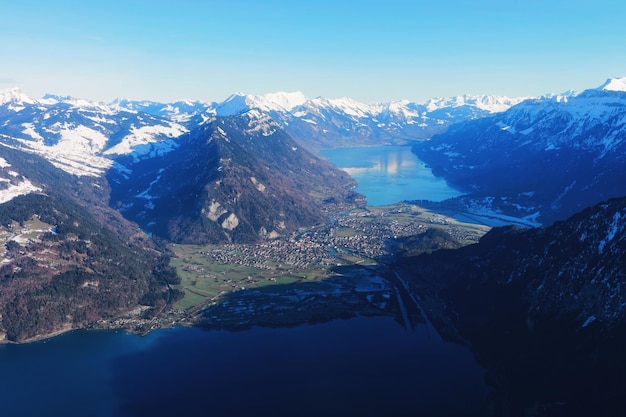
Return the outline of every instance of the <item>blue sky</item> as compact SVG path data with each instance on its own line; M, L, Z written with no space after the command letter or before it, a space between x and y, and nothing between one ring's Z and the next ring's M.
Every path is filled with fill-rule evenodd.
M168 101L185 98L219 102L234 92L258 94L280 91L301 91L309 97L349 97L365 102L407 99L414 101L464 94L492 94L514 96L531 96L597 87L610 77L626 75L626 5L625 1L498 0L453 1L385 0L317 0L313 1L261 0L94 1L0 0L0 43L2 51L0 66L0 90L17 86L33 98L49 93L106 101L119 97Z

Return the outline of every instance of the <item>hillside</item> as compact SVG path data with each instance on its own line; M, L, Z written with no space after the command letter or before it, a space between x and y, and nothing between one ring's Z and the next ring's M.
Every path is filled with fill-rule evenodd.
M477 356L489 369L490 383L498 389L492 403L499 415L621 415L626 411L622 399L623 382L626 375L622 351L626 326L626 294L623 290L626 275L624 254L626 250L626 197L608 201L587 209L550 227L527 230L510 227L493 229L476 244L455 250L442 250L429 255L402 258L396 266L402 275L411 278L413 290L430 309L430 314L446 336L469 343Z
M112 206L146 230L163 238L182 243L253 242L288 236L300 227L316 225L327 220L330 213L355 204L363 199L350 191L356 184L346 173L300 147L283 129L265 114L253 110L240 115L215 118L178 140L179 147L165 155L134 163L128 159L119 159L133 174L110 170L108 178L113 188L111 199Z
M1 163L0 174L4 203L0 205L0 242L3 246L0 264L0 339L19 341L64 330L83 327L103 318L110 318L133 309L140 305L152 306L172 300L167 288L167 282L176 280L175 274L167 266L168 260L140 230L106 205L109 187L99 179L81 180L58 169L40 157L0 146Z

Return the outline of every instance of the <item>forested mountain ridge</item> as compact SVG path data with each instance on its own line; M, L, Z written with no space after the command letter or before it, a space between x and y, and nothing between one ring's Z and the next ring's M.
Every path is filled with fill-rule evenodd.
M254 242L288 235L300 227L324 223L332 212L364 202L351 191L355 184L347 174L301 148L268 115L254 110L240 115L210 118L188 133L181 125L143 113L53 96L36 102L15 91L0 99L0 111L4 119L0 132L0 231L5 249L1 263L0 294L0 334L8 341L21 341L62 330L84 327L102 319L110 319L141 306L161 309L167 303L173 303L179 294L168 286L178 280L165 252L136 223L152 234L174 241L200 243L237 241Z
M275 122L263 113L254 110L235 116L218 117L177 140L180 146L164 156L137 162L123 162L135 173L131 175L110 171L108 178L113 186L112 205L119 208L126 217L133 220L152 233L175 242L199 243L216 242L253 242L288 236L299 227L316 225L328 220L328 215L343 205L352 206L363 199L352 192L355 182L344 172L302 148Z
M495 404L497 415L620 415L626 411L622 399L623 382L626 375L622 351L626 326L626 293L623 288L626 274L626 197L607 201L586 209L565 220L544 228L522 229L514 227L494 228L476 244L453 250L444 250L425 255L401 258L395 266L402 275L410 279L412 290L435 308L430 312L439 322L443 333L466 341L489 370L491 382L497 389Z

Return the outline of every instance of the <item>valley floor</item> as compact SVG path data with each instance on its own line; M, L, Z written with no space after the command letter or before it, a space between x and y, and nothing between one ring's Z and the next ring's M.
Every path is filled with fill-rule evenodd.
M129 332L143 334L155 329L175 326L200 324L204 326L236 328L258 325L280 326L309 321L321 321L356 315L392 315L407 325L422 320L417 310L407 316L400 300L408 299L385 265L385 258L392 256L392 243L395 239L423 234L430 229L443 230L463 244L475 243L489 228L485 226L461 222L411 204L402 203L386 207L373 207L350 210L334 216L328 224L300 230L288 239L279 239L258 244L196 245L170 245L174 255L171 262L181 278L181 284L171 288L184 291L184 297L171 306L162 306L158 311L142 306L122 316L99 321L90 325L91 329L123 329ZM27 342L42 340L74 329L67 327L55 332L31 338Z
M258 289L270 286L319 282L338 275L337 269L353 266L375 267L383 263L386 257L392 256L392 242L399 238L420 235L432 228L442 230L463 244L475 243L489 228L485 226L459 222L453 219L424 209L414 205L401 203L393 206L351 210L335 216L329 224L300 231L287 240L276 240L254 245L232 244L217 246L171 245L176 256L171 263L177 270L181 279L181 285L176 288L185 291L185 297L174 306L178 309L199 311L206 306L217 303L226 296L235 292Z

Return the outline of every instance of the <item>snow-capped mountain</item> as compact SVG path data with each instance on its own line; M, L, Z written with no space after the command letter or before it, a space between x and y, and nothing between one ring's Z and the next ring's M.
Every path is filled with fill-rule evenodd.
M227 98L226 100L213 106L215 114L219 116L229 116L239 114L247 111L251 109L256 109L268 112L290 112L292 109L305 103L308 99L300 92L294 92L290 93L282 92L277 92L259 96L236 93Z
M435 136L431 141L415 144L414 149L418 156L432 167L435 173L444 177L452 184L476 196L496 197L496 203L511 207L524 207L524 215L536 213L544 224L565 217L580 209L608 198L626 194L626 185L622 180L626 149L626 94L623 90L626 78L609 79L599 88L590 89L574 95L546 97L525 101L504 112L485 118L456 125L443 134Z
M206 113L215 103L206 103L201 101L187 100L181 100L169 103L163 103L151 101L136 101L124 99L116 99L108 105L121 111L132 111L145 113L164 118L180 124L192 124L195 119L199 118L202 114Z
M626 92L626 77L616 77L614 78L610 78L603 84L596 89L606 91L611 91Z
M17 88L0 94L0 129L1 145L41 155L56 166L74 175L106 176L118 179L132 177L139 161L169 154L180 146L180 138L222 118L244 116L258 121L257 127L270 137L276 129L282 129L298 142L296 146L315 151L324 148L418 142L445 131L456 122L474 121L467 126L484 126L494 131L496 135L515 135L524 140L524 146L556 150L560 138L548 133L556 123L547 116L574 121L589 115L588 108L592 107L597 120L596 134L601 137L604 153L610 152L618 143L615 134L600 131L607 126L599 109L611 109L611 104L604 95L619 94L620 80L612 80L599 88L579 94L568 94L532 99L466 95L447 99L438 98L422 103L403 101L387 103L361 103L349 98L330 99L321 97L310 99L299 92L288 93L280 92L256 96L237 93L218 103L183 100L173 103L163 103L119 99L107 104L72 98L48 95L38 100L30 99ZM482 172L473 164L460 163L473 158L477 150L490 148L488 141L482 141L472 149L461 149L472 141L459 140L457 151L438 152L445 161L431 164L437 172L450 161L454 161L455 169L460 172L464 166L471 166L471 172ZM432 156L438 153L433 147L442 140L437 138L424 146ZM548 135L543 146L534 136L533 129ZM446 137L453 137L457 131L465 134L457 124ZM518 193L526 197L532 191L525 188ZM474 189L475 185L464 182L463 187ZM587 137L589 146L597 142ZM448 170L451 182L455 180Z
M118 99L110 103L98 103L87 100L50 95L38 100L30 98L16 88L0 93L0 135L4 135L4 141L44 156L61 168L76 175L100 175L112 166L122 170L127 169L114 162L118 156L132 154L134 158L166 153L177 146L175 139L184 133L219 117L241 114L253 110L267 113L303 146L313 151L342 146L378 145L430 138L433 134L441 132L454 122L478 118L505 109L522 100L490 96L464 96L447 99L433 99L421 104L406 101L366 104L347 98L335 99L319 98L309 99L300 92L279 92L262 95L233 94L222 102L205 103L201 101L183 100L171 103Z
M407 100L387 103L362 103L346 97L335 99L319 97L311 99L307 98L300 92L280 92L258 96L236 93L220 103L215 103L207 110L207 114L222 116L235 115L254 109L269 113L287 132L304 146L312 150L345 146L358 146L402 143L408 140L429 139L433 134L443 132L450 124L460 121L474 119L505 110L525 99L490 96L463 96L445 99L441 98L430 100L424 103L414 103Z
M33 184L29 179L24 177L12 167L12 164L0 156L0 204L7 202L18 196L41 191L41 188Z
M102 175L113 163L112 159L119 155L131 153L138 155L168 151L172 145L161 146L159 143L179 136L187 131L187 127L168 119L115 106L78 99L48 95L40 100L31 99L18 89L13 89L0 94L0 134L2 145L24 150L41 155L63 170L79 176L87 175L94 176Z
M406 100L387 103L362 103L346 97L334 99L319 97L310 99L300 92L277 92L263 95L250 95L235 93L222 102L205 103L197 102L179 102L170 104L149 102L136 102L119 100L114 103L122 108L144 111L157 116L175 117L174 121L185 122L190 129L215 117L236 115L255 110L267 113L303 146L314 151L326 148L390 144L430 138L434 134L444 132L452 123L480 118L509 108L525 99L496 96L475 96L467 95L449 98L435 98L422 103L411 102Z

